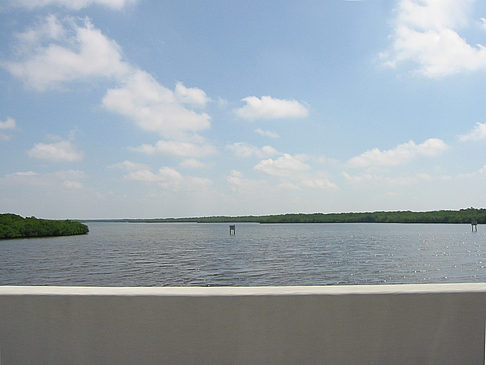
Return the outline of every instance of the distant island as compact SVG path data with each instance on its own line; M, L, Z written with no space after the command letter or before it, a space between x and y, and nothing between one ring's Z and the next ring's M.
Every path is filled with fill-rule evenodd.
M67 220L52 220L40 219L33 217L24 218L15 214L0 214L0 239L24 238L77 235L86 234L89 230L87 226L77 221Z
M115 219L93 220L82 220L85 222L116 222L139 223L160 223L183 222L206 223L260 223L264 224L275 223L432 223L469 224L473 222L480 224L486 224L486 209L467 208L459 210L443 210L422 212L404 211L385 211L350 213L337 213L289 214L254 216L212 216L206 217L172 218L134 219Z

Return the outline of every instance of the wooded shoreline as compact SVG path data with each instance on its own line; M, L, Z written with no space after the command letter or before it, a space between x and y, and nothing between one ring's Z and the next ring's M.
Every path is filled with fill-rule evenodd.
M486 224L486 209L467 208L459 210L443 210L422 212L402 211L386 211L347 213L323 213L303 214L305 213L256 216L220 216L198 217L174 218L129 219L115 219L81 220L84 222L115 222L138 223L182 223L186 222L199 223L260 223L264 224L277 223L436 223L459 224L469 224L473 222L480 224Z
M48 237L59 236L78 235L85 234L89 232L88 226L77 221L69 220L52 220L40 219L33 217L28 217L24 218L15 214L0 214L0 239L28 238L37 237Z

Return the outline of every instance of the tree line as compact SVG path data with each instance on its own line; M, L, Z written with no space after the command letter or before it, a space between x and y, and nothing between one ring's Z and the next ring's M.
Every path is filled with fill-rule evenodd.
M241 223L245 222L264 223L452 223L457 224L464 223L468 224L475 221L479 224L486 224L486 209L467 208L459 210L443 210L422 212L404 211L389 211L338 213L320 213L306 214L302 213L258 216L238 216L234 217L228 216L194 217L184 218L167 218L103 220L114 222L151 223L164 222L168 223L173 222L218 223Z
M15 214L0 214L0 239L36 237L61 236L86 234L89 230L87 226L77 221L67 220L52 220L40 219L33 217L28 217L24 218Z

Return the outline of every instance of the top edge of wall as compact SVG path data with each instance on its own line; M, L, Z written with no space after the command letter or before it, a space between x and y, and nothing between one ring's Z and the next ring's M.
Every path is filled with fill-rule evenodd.
M329 295L404 294L427 294L450 293L475 293L486 292L486 283L460 283L458 284L409 284L387 285L358 285L336 286L275 286L253 287L92 287L70 286L0 286L0 296L13 295L48 296L152 296L288 296L311 295Z

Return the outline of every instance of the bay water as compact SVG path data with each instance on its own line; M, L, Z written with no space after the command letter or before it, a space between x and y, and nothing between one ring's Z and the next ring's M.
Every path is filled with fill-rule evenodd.
M486 282L486 228L481 226L473 233L470 225L412 224L236 224L236 235L230 237L228 224L166 223L97 223L88 223L90 231L88 235L63 237L7 240L0 241L0 285L160 286L256 286L433 283Z

